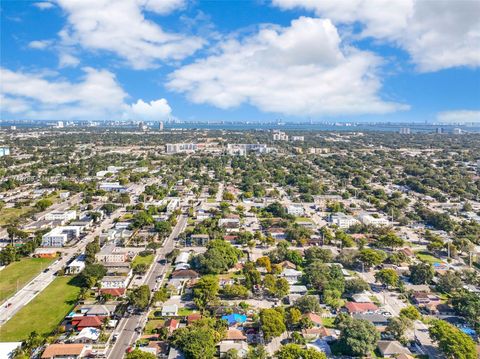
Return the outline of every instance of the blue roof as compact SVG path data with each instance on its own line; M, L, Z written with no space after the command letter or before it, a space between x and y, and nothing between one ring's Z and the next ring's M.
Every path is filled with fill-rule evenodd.
M247 317L248 316L244 315L235 313L233 314L221 316L223 317L221 318L227 321L229 325L237 323L242 323L246 321Z
M468 327L463 327L461 328L460 328L462 332L468 335L473 336L476 334L475 330L472 329Z

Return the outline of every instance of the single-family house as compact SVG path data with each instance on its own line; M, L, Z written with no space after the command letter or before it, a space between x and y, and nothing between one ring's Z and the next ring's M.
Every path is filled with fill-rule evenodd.
M302 272L294 269L289 268L285 268L281 273L280 276L284 278L291 284L297 283L301 277L302 276Z
M162 316L177 316L178 314L178 306L175 304L171 304L173 305L164 305L161 312Z
M396 357L401 354L411 354L410 350L402 345L398 341L380 340L377 344L378 350L382 355L384 357L388 358L392 358Z
M373 303L365 303L347 302L345 305L346 310L352 315L354 314L375 313L379 308Z
M41 359L74 359L85 358L90 351L92 347L82 344L49 344L41 355Z

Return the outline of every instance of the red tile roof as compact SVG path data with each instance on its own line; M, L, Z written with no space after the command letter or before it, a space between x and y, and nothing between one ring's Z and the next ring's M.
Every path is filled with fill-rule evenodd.
M102 326L103 322L103 321L105 317L95 316L86 316L82 317L78 320L72 321L72 324L77 326L77 329L82 329L87 327L91 327L98 328Z
M46 348L41 357L42 358L54 358L60 356L75 356L73 355L79 356L82 352L84 348L84 344L51 344Z
M375 304L371 303L366 303L346 302L345 306L349 313L361 313L371 311L376 311L379 309L378 308Z
M201 319L202 318L201 314L197 313L193 313L187 316L187 320L188 324L190 324L197 320Z
M322 318L318 315L314 313L309 313L305 315L315 324L322 324Z
M115 297L122 296L125 294L125 288L103 288L99 290L101 294L109 294Z
M245 335L239 329L233 328L229 328L227 332L225 340L243 340L247 339Z

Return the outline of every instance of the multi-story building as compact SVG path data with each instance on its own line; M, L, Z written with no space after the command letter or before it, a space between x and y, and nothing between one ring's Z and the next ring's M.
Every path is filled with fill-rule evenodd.
M119 182L104 182L99 184L99 189L102 190L109 192L124 192L126 191L126 187L119 184Z
M376 226L387 226L390 224L389 220L383 217L375 217L368 213L360 213L362 214L358 215L358 219L365 225Z
M190 152L194 152L198 149L198 145L193 143L177 143L173 144L166 144L166 153L173 154L177 153Z
M269 147L265 144L227 144L227 153L231 155L247 155L247 154L252 152L260 154L263 154L272 152L273 148Z
M285 132L279 131L275 131L273 134L273 140L276 141L288 141L288 136Z
M352 216L348 215L345 214L341 212L336 212L338 213L333 213L329 216L329 220L332 224L336 225L340 228L348 228L354 225L359 223L359 221Z
M71 239L79 237L80 233L80 227L74 226L60 226L62 227L57 227L52 230L44 235L43 234L42 241L42 247L62 247Z
M291 215L298 216L303 216L304 214L304 209L302 205L297 204L293 204L287 207L287 213Z
M8 147L0 147L0 157L6 156L10 155L10 148Z
M45 215L45 220L56 220L64 222L67 222L71 220L75 220L77 217L76 211L74 210L70 210L68 211L58 211L50 212Z
M304 140L304 136L292 136L291 140L294 141L298 141L303 142Z

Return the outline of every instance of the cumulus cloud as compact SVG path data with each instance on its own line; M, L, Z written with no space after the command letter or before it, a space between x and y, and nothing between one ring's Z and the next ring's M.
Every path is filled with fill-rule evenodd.
M151 101L147 103L140 99L135 103L131 104L128 108L127 114L133 119L138 119L150 121L156 121L163 120L167 119L170 115L172 110L168 103L166 99L162 98L157 100Z
M37 49L42 50L46 48L52 44L52 41L50 40L34 40L36 41L31 41L27 46L33 49Z
M53 3L46 1L42 1L44 2L37 2L33 3L34 6L41 10L45 10L53 8L55 5Z
M203 46L204 41L198 37L164 31L158 24L145 18L144 12L148 11L160 14L165 14L184 5L184 1L176 0L57 0L58 5L62 7L67 14L67 25L60 33L63 46L80 46L85 49L93 51L109 51L123 59L132 67L136 69L144 69L158 66L161 61L180 60L190 55Z
M408 106L383 100L378 95L381 84L376 72L382 60L371 53L351 47L341 47L341 40L335 26L328 20L303 17L293 21L289 27L266 26L257 33L240 40L233 39L222 43L216 54L180 68L171 74L167 85L169 89L187 94L190 100L196 103L207 103L223 109L234 107L247 102L263 111L293 115L381 114L409 108Z
M0 110L3 118L9 117L26 119L63 120L79 119L84 120L100 120L119 119L127 117L138 119L162 119L171 114L171 108L166 99L160 99L146 104L142 99L131 105L125 102L128 96L117 81L115 75L109 71L90 68L83 68L83 76L76 81L69 81L49 72L37 73L17 72L1 67L0 74L1 81L0 86Z
M325 0L320 1L302 0L273 0L273 3L283 9L303 8L315 12L318 16L330 18L335 24L346 24L361 23L363 27L360 33L360 37L371 37L396 44L408 52L419 70L424 72L433 71L460 66L480 67L480 2L473 0L452 1L448 0L425 1L419 0L353 0L349 1Z
M437 120L443 123L476 123L480 124L480 110L456 110L454 111L449 111L441 112L437 114Z

